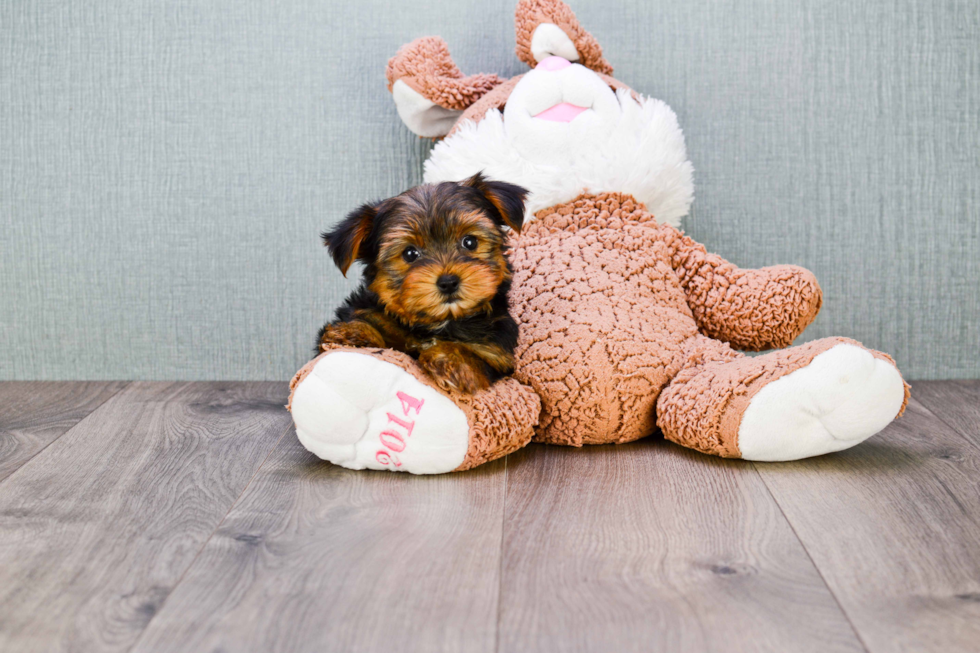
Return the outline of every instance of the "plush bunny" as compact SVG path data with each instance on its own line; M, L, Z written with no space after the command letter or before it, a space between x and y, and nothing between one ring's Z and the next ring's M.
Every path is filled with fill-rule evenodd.
M318 456L344 466L431 473L465 469L513 451L530 441L574 445L629 442L660 430L670 441L713 455L764 461L792 460L847 449L881 430L904 410L910 391L890 357L846 338L828 338L789 348L815 317L822 303L821 289L810 271L790 265L744 270L711 253L676 228L693 200L693 172L674 112L661 101L643 97L614 78L598 44L560 0L521 0L516 11L517 55L533 69L507 81L491 75L462 76L441 39L427 36L403 47L389 63L386 77L401 119L417 135L443 138L425 164L425 182L458 181L478 173L530 189L523 232L512 236L512 309L521 329L514 376L470 397L438 391L409 356L385 350L328 350L302 369L292 382L291 407L301 441ZM753 358L735 350L779 350Z

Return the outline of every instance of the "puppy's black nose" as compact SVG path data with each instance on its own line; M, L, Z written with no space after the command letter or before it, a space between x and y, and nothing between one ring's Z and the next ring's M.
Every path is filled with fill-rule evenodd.
M458 276L453 274L443 274L436 280L436 285L440 292L447 295L450 295L454 293L458 290L460 284L460 280Z

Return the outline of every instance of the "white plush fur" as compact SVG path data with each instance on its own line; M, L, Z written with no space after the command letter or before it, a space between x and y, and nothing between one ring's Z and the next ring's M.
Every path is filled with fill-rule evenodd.
M781 461L794 460L842 450L856 445L883 429L896 417L904 399L904 385L898 370L889 362L875 358L868 350L849 344L840 344L816 356L810 364L767 385L751 400L743 416L738 435L738 447L744 459L760 461Z
M383 469L421 474L433 474L451 472L463 462L469 444L469 429L465 414L449 399L431 387L423 384L401 368L368 355L338 351L321 359L297 387L292 398L291 410L300 442L317 457L351 469ZM403 451L392 451L382 443L384 431L393 431L406 442ZM399 390L423 402L418 411L406 407L398 396ZM406 429L389 418L389 413L402 420L413 424L411 435L406 435Z
M556 72L536 68L525 75L515 88L502 113L494 108L479 123L467 122L448 138L437 144L425 166L425 182L460 181L482 170L489 178L518 184L530 190L526 208L529 219L539 210L569 201L583 193L619 192L633 194L660 222L678 226L693 200L693 167L687 158L683 134L673 111L663 101L647 98L634 99L627 91L614 92L593 71L574 63ZM550 122L534 116L563 101L588 109L568 123Z

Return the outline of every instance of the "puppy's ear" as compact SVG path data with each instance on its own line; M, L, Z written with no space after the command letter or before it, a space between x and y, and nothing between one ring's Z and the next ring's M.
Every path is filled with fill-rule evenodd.
M324 243L337 266L345 276L352 263L364 253L363 248L366 239L371 232L377 215L377 204L365 204L350 213L330 231L321 233Z
M462 185L472 187L481 193L493 206L497 211L503 224L520 233L524 221L525 207L524 202L528 192L525 188L505 182L486 180L481 173L477 173L472 177L462 182Z

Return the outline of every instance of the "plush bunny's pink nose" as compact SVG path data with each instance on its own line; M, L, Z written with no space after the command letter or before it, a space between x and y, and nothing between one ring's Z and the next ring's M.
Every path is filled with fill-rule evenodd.
M537 64L536 69L540 69L551 72L555 72L571 65L570 61L558 56L549 56Z

